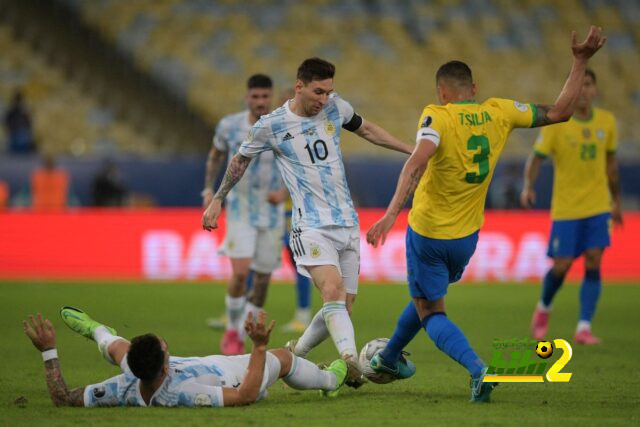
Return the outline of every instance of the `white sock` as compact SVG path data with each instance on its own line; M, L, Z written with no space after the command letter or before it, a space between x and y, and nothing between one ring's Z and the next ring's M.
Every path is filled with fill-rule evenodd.
M94 341L96 341L99 350L103 357L111 364L116 365L115 361L111 357L108 352L108 348L112 342L123 339L123 338L112 334L105 326L102 325L95 329L93 336Z
M346 308L346 302L342 301L327 302L323 305L322 312L327 328L341 357L347 356L351 356L355 362L358 360L358 353L356 348L354 328Z
M335 390L338 386L336 375L332 372L323 370L319 368L313 363L303 358L292 355L292 366L290 372L282 379L286 384L295 389L301 390L318 389L329 391Z
M590 331L591 329L591 321L581 320L578 323L577 328L577 332L581 332L585 330Z
M303 324L308 325L309 325L311 317L311 312L309 308L305 309L298 308L296 311L295 315L295 319Z
M225 302L228 322L227 325L227 329L233 329L237 331L243 330L244 312L246 300L245 296L235 298L228 295L225 296Z
M305 330L302 336L298 340L294 350L295 355L302 357L305 357L314 348L330 336L329 331L327 328L321 309L316 314L309 325Z
M254 323L257 318L258 313L262 310L260 307L258 307L249 301L247 301L244 307L244 310L242 318L241 325L240 329L238 329L238 334L240 339L244 339L246 337L246 333L244 329L244 324L250 312L253 314Z
M538 304L538 309L543 312L546 313L548 313L551 309L551 305L546 305L541 301L539 301Z

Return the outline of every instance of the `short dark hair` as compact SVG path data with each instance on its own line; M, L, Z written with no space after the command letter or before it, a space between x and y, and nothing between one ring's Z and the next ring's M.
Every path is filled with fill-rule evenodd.
M129 367L134 375L142 381L149 381L158 377L164 364L165 358L165 353L162 349L160 339L155 335L150 333L132 338L127 360Z
M463 62L457 60L453 60L441 65L436 74L436 83L442 79L451 79L465 85L469 85L473 84L473 79L471 70L469 66Z
M265 88L269 89L273 87L272 79L268 76L263 74L254 74L248 79L247 84L247 89L258 88Z
M314 80L324 80L333 78L335 73L335 67L332 63L317 57L305 59L297 70L297 78L306 84Z
M592 79L594 84L596 84L597 83L596 76L595 72L590 68L587 68L585 71L585 75L588 76L590 76Z

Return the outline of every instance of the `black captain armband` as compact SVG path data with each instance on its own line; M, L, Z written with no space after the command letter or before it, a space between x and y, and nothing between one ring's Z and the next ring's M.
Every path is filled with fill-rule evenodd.
M355 111L351 119L348 123L342 125L343 128L351 132L358 130L361 126L363 122L363 121L362 117L357 114L356 115Z

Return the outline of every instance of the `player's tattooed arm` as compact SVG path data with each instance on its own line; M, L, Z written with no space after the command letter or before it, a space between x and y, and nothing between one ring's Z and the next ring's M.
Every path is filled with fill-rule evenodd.
M549 125L555 123L549 116L549 112L552 110L552 106L540 104L535 105L536 110L536 114L533 123L532 127L540 127Z
M55 406L84 406L84 387L81 387L69 390L63 378L58 358L45 361L46 380L50 395Z
M222 201L242 177L252 159L237 153L232 159L225 173L223 180L214 197L214 199Z
M44 362L47 385L53 402L57 406L83 406L84 402L83 398L84 388L80 388L69 390L62 376L59 359L56 354ZM48 319L44 319L42 315L38 314L37 316L29 315L27 319L23 321L23 330L34 346L37 349L41 352L52 351L56 349L56 333L52 323Z
M384 244L387 236L397 217L415 191L426 169L429 159L434 155L438 145L431 140L423 139L418 142L415 150L406 162L403 168L399 178L395 193L388 208L384 216L371 227L367 234L367 242L377 248L378 243Z

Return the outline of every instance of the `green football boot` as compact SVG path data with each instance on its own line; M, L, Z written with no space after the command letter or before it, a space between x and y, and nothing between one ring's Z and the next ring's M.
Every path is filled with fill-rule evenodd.
M492 390L500 384L496 382L483 382L484 376L490 376L486 374L488 368L484 368L482 375L478 378L471 378L470 382L471 396L470 401L474 403L486 403L490 402L490 397Z
M113 335L117 335L116 330L108 326L102 324L94 320L87 314L80 309L69 306L65 306L61 308L60 313L62 319L67 326L75 332L89 339L93 340L94 332L99 326L104 326Z
M399 359L395 363L394 365L390 365L381 357L380 353L375 354L371 359L369 363L372 370L377 373L386 373L392 375L396 380L407 379L414 375L416 371L416 367L414 363L404 357L407 353L403 352Z
M320 390L322 396L331 398L335 398L344 384L347 376L348 367L346 362L342 359L337 359L332 362L329 366L322 369L328 371L333 372L336 376L337 383L338 385L336 389L331 391Z

